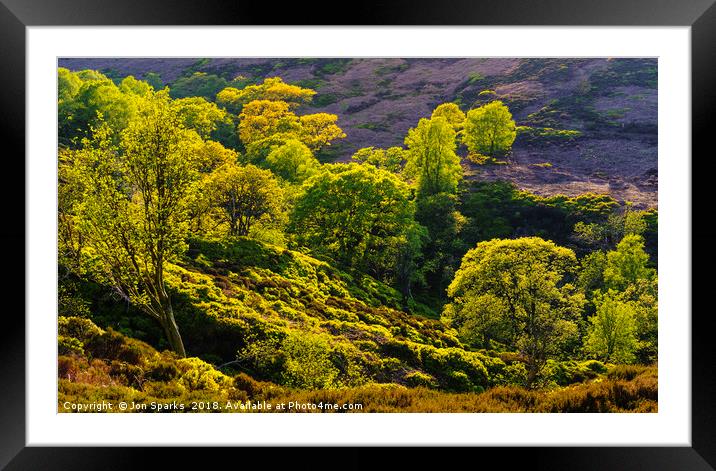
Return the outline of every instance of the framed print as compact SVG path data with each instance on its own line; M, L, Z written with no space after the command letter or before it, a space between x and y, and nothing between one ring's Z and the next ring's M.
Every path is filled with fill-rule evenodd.
M364 5L342 26L290 9L276 13L256 4L150 2L143 6L68 1L48 3L4 1L2 11L6 143L16 143L13 174L26 174L24 190L5 186L9 203L23 190L26 206L8 204L19 216L4 229L9 254L25 246L25 319L7 315L3 348L3 464L9 468L127 466L141 452L161 453L166 446L476 446L498 458L504 446L519 447L515 456L558 468L619 469L640 465L658 469L713 469L713 379L707 309L694 302L707 294L710 231L694 229L709 187L702 162L714 93L716 7L710 1L651 5L635 1L606 4L516 1L487 11L462 1L450 6ZM360 447L339 451L356 469L371 461ZM7 283L21 284L18 271L7 268ZM178 450L174 457L186 461L192 454Z

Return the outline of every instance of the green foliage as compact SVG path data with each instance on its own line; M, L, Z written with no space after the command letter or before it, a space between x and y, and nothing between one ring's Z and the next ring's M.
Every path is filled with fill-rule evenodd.
M605 377L606 366L597 360L580 361L587 355L607 361L652 363L657 357L657 278L648 257L656 243L657 213L622 208L609 195L538 196L503 182L474 182L463 194L456 138L460 135L474 156L480 138L494 155L509 151L516 129L508 109L498 101L464 115L457 104L445 102L407 134L405 147L358 149L351 164L320 165L316 157L344 157L345 147L319 152L344 135L335 115L320 113L298 116L295 111L312 100L314 91L285 83L280 78L227 80L200 72L181 78L163 92L160 76L145 75L146 80L58 69L58 106L60 117L58 256L62 277L59 287L59 397L66 399L128 398L144 404L256 398L367 398L373 410L633 410L655 410L656 370L635 369ZM542 143L571 142L579 132L522 126L519 134ZM347 61L315 60L316 68L339 74ZM439 320L428 318L442 308L445 286L451 299ZM574 252L559 245L575 244L581 259L579 270ZM139 339L176 351L160 353ZM218 84L223 84L215 105L211 102ZM195 358L185 358L184 340ZM542 387L540 393L513 386Z
M597 91L606 90L611 90L617 86L629 86L631 85L642 86L646 85L650 88L657 88L658 78L658 72L657 68L652 61L641 59L633 59L613 58L609 60L609 66L602 70L598 70L593 73L590 78L590 82L593 89Z
M235 114L241 113L243 107L250 102L258 100L279 101L287 103L291 108L295 108L301 105L310 103L316 93L314 90L298 86L285 83L280 77L265 78L262 84L254 85L249 85L242 89L231 87L224 88L216 96L217 103L231 112Z
M283 383L289 386L306 389L318 389L335 387L339 371L331 362L330 346L325 337L313 335L301 332L294 332L281 343L281 350L286 357Z
M212 205L220 210L220 215L217 219L224 222L228 228L228 236L246 236L252 233L256 226L270 226L280 224L284 218L284 200L283 192L276 179L271 172L251 165L239 166L234 163L226 163L211 174L208 178L204 188Z
M647 227L646 217L649 213L645 211L634 211L629 203L622 209L611 212L605 220L596 222L578 222L574 227L574 232L579 239L590 246L600 248L605 250L614 248L618 242L628 235L641 235L646 231Z
M442 295L446 287L452 280L459 261L468 248L461 238L466 219L457 209L458 201L456 196L445 192L418 198L415 219L427 229L429 240L423 250L423 257L420 269L422 273L423 281L432 292Z
M456 147L455 138L456 134L451 124L442 115L428 120L424 118L420 120L417 127L409 130L405 143L407 147L405 172L407 176L416 179L419 193L426 196L444 192L455 193L457 189L457 185L462 177L462 169L459 158L455 152Z
M635 306L631 303L620 300L616 292L610 290L606 293L596 295L593 301L596 307L596 313L589 318L590 324L588 328L584 347L587 352L606 361L612 362L629 363L635 360L635 352L639 346L637 335L637 324L635 312Z
M567 143L572 143L582 135L582 132L577 130L569 130L555 129L548 127L542 127L518 126L515 128L518 138L530 145L535 145L544 146Z
M595 360L588 360L581 362L573 360L561 361L548 360L547 363L538 380L545 388L552 388L571 385L577 383L582 383L599 378L607 372L607 368L602 362Z
M288 139L283 145L274 147L266 158L266 164L275 174L292 183L300 183L317 172L319 168L320 164L313 155L310 149L300 141L296 139Z
M391 147L387 149L383 149L372 147L366 147L356 151L351 158L361 163L366 163L385 170L396 173L400 172L406 160L406 155L405 150L400 147Z
M264 158L267 154L266 149L273 145L285 143L289 139L298 139L313 151L320 149L330 144L333 140L346 137L344 133L336 124L337 116L325 113L321 113L298 116L293 113L289 103L282 101L260 100L254 100L243 106L238 127L239 136L251 155L261 154ZM258 145L256 149L251 148Z
M528 367L528 384L533 384L548 358L563 355L565 344L577 334L577 321L585 299L567 281L576 268L576 257L572 251L535 237L512 240L496 240L480 243L466 254L448 290L452 302L446 306L444 314L445 320L458 329L470 326L486 346L492 338L520 351L526 356Z
M463 141L471 153L487 156L493 158L509 151L516 137L515 123L509 110L501 101L495 101L467 112L464 128Z
M205 412L209 410L191 410L192 401L208 402L238 400L289 402L361 403L364 411L502 412L509 411L555 412L560 411L654 411L656 406L657 381L655 368L617 366L609 370L605 379L600 378L606 368L600 362L549 362L544 380L557 385L594 380L592 384L583 384L546 391L530 391L513 386L493 388L484 393L473 381L479 382L487 365L491 375L507 378L514 384L526 371L522 363L514 362L508 365L477 353L464 352L459 349L440 350L408 344L409 361L419 361L441 373L444 381L442 388L450 384L452 389L474 391L458 394L427 390L440 386L433 375L423 370L412 370L405 373L403 381L415 389L410 389L394 384L370 384L338 389L331 388L308 391L295 391L267 382L258 381L243 373L231 377L197 358L179 359L169 352L159 353L147 345L117 334L108 337L98 328L81 319L87 329L81 340L94 346L92 356L78 352L60 356L58 362L59 390L59 412L64 402L90 402L102 400L184 405L178 412ZM324 349L331 340L321 338L297 341L300 347L291 350L318 356L325 361ZM333 356L330 363L334 364L338 357ZM322 368L315 371L322 376Z
M444 103L437 106L434 110L431 116L431 119L438 117L443 117L452 125L456 132L462 129L464 125L466 117L457 104L453 103Z
M478 72L473 72L469 74L468 82L471 86L472 85L483 80L484 80L485 76Z
M312 106L320 108L325 107L337 102L340 99L337 95L329 93L322 93L318 94L312 102Z
M612 288L619 291L623 291L638 281L643 279L647 280L653 278L655 275L654 269L648 267L648 262L649 258L644 249L644 242L642 236L632 234L625 236L617 246L615 251L610 251L607 255L607 262L604 271L604 278L605 284L608 288Z
M324 59L322 60L318 60L315 72L318 76L331 75L342 73L345 70L352 60L353 59Z
M117 132L122 131L136 111L137 96L131 93L126 93L107 77L99 72L86 70L74 73L62 68L58 68L58 135L60 144L76 147L80 140L88 136L91 127L99 126L99 122L104 122Z
M204 139L208 139L223 124L231 124L232 122L228 114L214 103L208 101L201 97L194 97L190 97L177 99L172 101L172 105L183 122L184 126L189 129L193 129Z
M309 247L319 254L327 255L347 267L362 271L384 280L391 280L401 246L405 244L406 230L413 220L414 209L408 185L391 173L368 165L348 164L324 165L324 171L307 180L291 214L289 228L295 236L297 244Z
M503 181L493 182L474 182L462 198L461 212L471 220L464 230L466 242L471 243L494 238L506 238L514 234L538 236L562 244L574 243L570 239L570 229L578 222L584 223L601 222L620 206L615 199L608 195L589 193L573 197L558 195L544 197L520 190L512 183Z
M126 298L163 326L174 348L183 354L183 346L174 322L163 279L164 265L183 251L187 227L187 201L191 186L197 175L192 149L201 142L196 133L184 128L165 91L141 101L136 115L121 134L119 147L115 147L110 141L111 133L106 125L96 130L92 141L85 139L82 148L74 153L71 164L74 183L83 196L71 208L87 249L87 270L98 281L112 285Z
M143 75L143 80L146 82L155 90L159 90L163 89L165 85L160 75L160 74L153 72L149 72Z
M436 380L430 375L416 370L409 373L405 376L406 384L412 387L421 387L419 386L435 389L438 387Z
M207 100L213 101L219 91L226 87L227 83L225 79L216 75L210 74L203 72L194 72L193 74L185 77L181 77L169 85L171 98L201 97Z
M594 251L584 256L580 261L581 267L577 280L577 286L585 293L590 294L597 290L603 290L605 286L604 277L604 272L607 262L607 257L605 253L601 251Z

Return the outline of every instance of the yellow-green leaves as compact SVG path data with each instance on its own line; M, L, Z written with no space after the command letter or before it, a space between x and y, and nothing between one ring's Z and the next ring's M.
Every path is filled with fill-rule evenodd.
M370 147L362 148L355 152L351 159L361 163L365 163L396 173L400 172L406 160L406 151L398 146L385 149Z
M509 110L501 101L495 101L481 107L471 110L467 113L464 130L463 141L471 153L493 158L509 151L516 137L515 123Z
M451 124L442 115L431 119L421 119L416 128L410 129L405 140L407 148L407 162L405 170L407 176L416 178L419 191L424 195L430 195L443 192L454 193L457 189L457 185L462 177L462 170L459 157L455 154L456 145L455 141L456 133Z
M298 116L292 111L289 103L283 101L257 100L249 103L243 107L241 114L238 128L239 136L252 156L266 154L264 142L278 143L282 140L295 139L305 144L310 150L315 151L331 143L331 141L345 137L345 133L336 125L337 115L322 113Z
M116 139L110 126L103 123L95 129L92 140L86 138L71 160L72 170L66 184L76 186L82 197L75 199L69 212L74 215L83 241L91 272L95 278L114 287L123 296L161 324L173 349L182 356L186 353L174 319L170 300L164 282L165 265L176 258L185 248L189 214L187 206L195 180L199 177L196 149L203 143L196 132L185 127L166 91L150 93L137 102L137 109ZM71 195L70 191L59 195Z
M478 340L478 344L488 346L492 339L524 353L528 366L528 383L533 384L548 358L561 354L566 343L577 338L577 323L585 298L566 282L567 278L576 268L576 258L573 251L537 237L509 240L496 239L480 243L466 254L448 290L452 302L446 306L445 317L466 335L465 340Z
M257 100L249 103L243 107L238 128L239 136L242 142L247 146L255 142L269 138L273 135L280 133L298 133L300 129L299 118L291 111L288 103L281 101Z
M453 103L444 103L435 108L432 114L431 118L442 117L444 118L452 125L456 132L462 129L464 125L466 117L457 104Z
M285 143L279 146L275 146L266 158L266 164L275 174L288 181L294 183L300 183L318 171L320 164L305 144L296 139L288 139Z
M406 242L405 232L410 228L413 219L414 209L408 185L392 173L367 165L353 164L325 165L324 171L306 181L292 213L290 226L299 244L312 248L317 252L330 256L344 265L363 270L379 278L385 278L391 275L402 247Z
M304 104L310 103L316 91L284 83L280 77L272 77L266 78L262 84L254 85L250 85L242 89L238 89L233 87L228 87L219 92L216 97L217 103L232 112L237 114L241 112L243 106L253 101L259 100L276 101L281 101L287 103L292 109Z
M585 350L596 357L605 361L612 362L628 363L633 362L635 358L634 354L640 343L637 338L637 322L636 315L637 307L635 303L623 299L614 291L610 290L606 293L597 293L594 300L596 314L590 317L585 340Z
M256 225L270 225L279 222L283 214L283 192L274 176L270 171L261 169L252 165L240 166L234 163L226 163L211 174L205 187L212 205L220 211L219 220L226 224L228 236L248 236Z

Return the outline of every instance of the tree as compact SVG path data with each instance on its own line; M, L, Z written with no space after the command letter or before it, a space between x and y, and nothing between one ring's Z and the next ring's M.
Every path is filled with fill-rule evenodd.
M443 103L435 108L430 118L442 117L446 119L457 133L464 127L466 116L456 103Z
M150 97L154 89L148 83L144 81L138 80L133 76L130 75L124 78L120 83L119 88L122 93L136 95L142 97Z
M105 124L95 130L93 141L85 140L82 148L73 157L83 195L76 208L78 223L87 247L88 266L97 279L114 287L119 294L160 323L172 350L185 357L185 351L164 280L165 266L185 249L185 238L187 227L187 202L192 183L197 177L192 150L201 142L198 134L184 127L180 118L173 110L167 92L161 92L142 102L138 111L121 134L119 147L113 146L110 128Z
M610 250L614 248L618 242L628 235L641 235L647 230L646 216L648 211L637 211L632 209L631 203L627 203L622 209L618 209L609 213L605 220L601 222L586 222L580 221L575 224L574 231L577 238L590 246L599 248L603 250Z
M170 89L171 98L202 97L208 100L213 100L219 90L223 89L227 83L225 79L216 75L210 74L203 72L194 72L192 75L179 78L172 83Z
M426 196L443 192L456 193L458 183L462 177L462 169L459 158L456 154L455 131L448 121L442 117L437 117L433 119L421 119L416 128L410 129L405 140L407 148L407 162L404 170L408 176L417 178L419 193Z
M338 119L336 115L325 113L318 113L300 116L300 138L312 151L316 151L328 145L333 141L337 139L345 138L346 134L342 130L336 123Z
M594 355L600 360L625 363L633 362L635 358L635 352L639 346L637 335L636 307L633 303L622 300L616 291L610 290L606 293L597 293L593 301L596 308L596 313L590 317L584 344L585 351Z
M642 279L631 285L620 295L622 299L631 303L635 310L636 327L636 333L638 341L638 347L635 353L638 362L644 364L655 362L658 358L658 280L655 275L652 279Z
M606 287L619 291L623 291L640 280L647 280L655 277L655 271L648 267L649 256L644 250L644 241L642 237L638 235L632 234L624 237L617 246L615 251L611 251L607 253L607 260L604 272L604 279Z
M165 86L160 74L153 72L149 72L143 75L143 80L146 82L156 91L162 90Z
M604 277L604 272L607 261L606 253L598 250L587 254L580 260L580 269L576 281L576 286L586 295L587 299L591 301L594 294L598 293L604 290L605 286ZM593 314L593 303L588 303L584 314L589 315Z
M577 323L584 301L583 295L576 292L567 279L576 269L576 258L573 251L537 237L509 240L496 239L480 243L465 255L453 281L448 288L448 294L451 299L443 314L444 319L460 330L466 325L470 326L470 334L477 337L485 347L492 339L519 351L525 356L528 373L528 384L533 385L548 358L560 356L564 345L577 336Z
M226 148L218 142L208 140L199 142L193 151L195 156L197 166L197 170L203 174L208 174L227 163L237 163L240 155L234 150Z
M336 125L337 115L322 113L299 116L294 114L289 103L276 100L254 100L243 106L238 127L239 136L250 155L266 155L266 149L276 144L289 139L298 139L313 151L318 150L336 139L345 137L345 133Z
M509 151L516 137L516 126L509 109L500 101L495 101L467 112L463 137L463 141L471 153L493 157Z
M289 139L282 145L276 147L270 152L266 158L266 164L275 174L288 181L294 183L299 183L317 172L320 165L318 161L313 155L308 147L300 141L295 139Z
M189 223L189 232L196 235L211 236L218 235L216 232L220 224L213 218L215 206L207 187L209 181L215 170L226 164L237 164L239 157L238 153L214 141L200 141L191 152L194 157L194 167L199 173L199 178L193 182L187 201L187 207Z
M406 232L413 222L414 209L408 185L392 173L371 166L352 163L324 165L322 172L306 181L290 217L290 231L294 234L297 244L309 247L317 253L329 256L345 266L363 271L384 280L393 279L396 264L402 245L406 243Z
M58 70L58 103L61 104L65 103L73 99L77 94L82 84L82 81L77 74L73 73L67 69L60 67Z
M469 248L461 238L463 228L467 222L466 218L458 211L457 206L459 202L457 196L447 193L440 193L432 195L419 197L416 202L416 221L426 227L429 237L423 249L422 276L426 279L427 285L432 292L439 296L444 296L446 286L452 281L461 258Z
M276 222L282 214L283 193L272 173L252 165L239 166L234 163L226 163L211 175L206 185L206 189L213 204L221 210L221 219L228 225L228 236L248 236L255 224L263 223L268 224Z
M120 131L125 128L128 122L136 112L139 97L133 93L127 93L128 87L123 91L111 80L98 72L86 70L74 73L63 69L58 69L58 136L60 143L74 148L78 145L82 138L87 137L91 126L98 127L100 121L106 123L115 131L114 136L118 136Z
M410 300L412 300L412 286L417 283L424 283L424 274L420 269L418 262L422 256L422 250L424 246L429 238L427 229L415 221L406 227L403 234L397 244L399 247L395 269L395 282L402 295L404 308L410 310Z
M294 85L284 83L280 77L271 77L265 79L262 84L254 85L250 85L242 89L232 87L228 87L222 90L217 94L216 99L217 103L233 113L237 114L241 112L242 107L251 102L257 100L281 101L288 103L292 110L303 104L307 104L311 102L316 92L313 90Z
M173 100L172 106L176 108L176 112L182 119L185 127L193 129L204 139L208 139L213 132L217 130L220 124L231 124L230 118L225 110L219 108L216 104L212 103L201 97L187 97Z
M361 148L353 154L352 159L361 163L365 163L396 173L400 172L405 162L405 150L398 146L385 149L371 147Z
M240 115L240 119L238 128L240 140L247 146L253 143L269 138L273 135L281 133L296 134L300 131L300 127L299 118L291 111L288 103L280 101L260 100L256 100L251 102L244 106Z

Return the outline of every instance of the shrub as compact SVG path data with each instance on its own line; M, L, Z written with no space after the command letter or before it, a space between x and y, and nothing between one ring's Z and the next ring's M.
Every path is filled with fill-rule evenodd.
M199 390L213 392L226 389L232 384L231 378L216 370L209 364L197 358L186 358L178 360L177 365L180 371L179 383L189 391L195 391Z
M301 332L293 332L284 339L282 346L282 351L286 356L285 368L283 374L283 383L289 386L308 389L319 389L336 387L339 371L331 362L330 345L324 337Z
M156 363L152 364L146 374L147 378L153 381L168 382L178 377L180 372L175 363L177 361L173 358L161 357Z
M83 345L81 341L76 338L59 335L58 338L58 355L68 355L73 353L77 354L82 355L84 354Z
M89 319L78 317L61 317L58 318L58 331L60 336L73 337L83 342L95 336L103 333L102 329L98 327Z
M504 381L506 384L523 385L527 384L528 373L525 364L521 362L515 362L506 366L504 370Z
M412 371L405 376L405 380L407 385L413 387L417 387L421 386L436 389L438 386L438 384L434 377L419 371Z

